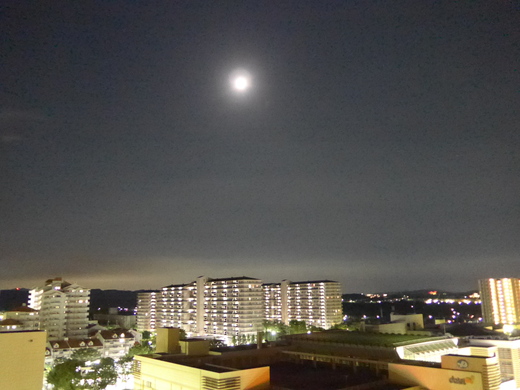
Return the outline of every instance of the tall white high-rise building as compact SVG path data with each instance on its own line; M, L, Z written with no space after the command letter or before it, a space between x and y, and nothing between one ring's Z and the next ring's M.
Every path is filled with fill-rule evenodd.
M262 329L263 320L278 321L288 324L292 320L305 321L307 325L328 328L342 321L341 283L329 280L294 282L285 280L280 283L262 284L261 280L244 276L214 279L202 276L190 283L169 285L156 292L143 292L138 295L137 322L139 330L152 330L165 327L177 327L185 330L191 336L209 336L221 339L230 339L234 336L252 335Z
M339 282L328 280L324 280L293 282L285 280L280 283L263 284L264 300L264 311L265 319L278 321L287 324L292 320L305 321L307 325L320 327L326 329L342 321L342 309L341 286Z
M89 300L90 290L75 284L68 283L60 277L52 279L48 279L43 286L38 287L30 291L30 296L29 307L39 311L40 328L47 331L48 340L59 340L67 337L73 339L78 339L87 338L88 334L87 330L88 322Z
M141 330L146 326L151 330L162 327L178 327L184 329L189 335L210 336L222 339L230 339L235 336L254 335L261 329L263 320L262 281L258 279L244 276L225 278L210 278L202 276L190 283L166 286L159 292L140 293L139 298L137 321ZM152 308L155 307L155 325L146 319L151 319L153 315Z
M216 335L225 335L229 337L243 335L256 335L257 332L262 329L263 315L262 290L262 281L258 279L243 276L242 277L215 279L210 279L205 283L204 306L204 333Z
M137 329L144 330L152 330L156 328L156 316L157 296L161 296L159 291L144 291L137 294L137 305L138 309L136 317L136 325Z
M482 310L484 321L488 323L499 324L520 324L520 279L516 278L505 278L495 279L492 278L479 280L479 285L482 304Z

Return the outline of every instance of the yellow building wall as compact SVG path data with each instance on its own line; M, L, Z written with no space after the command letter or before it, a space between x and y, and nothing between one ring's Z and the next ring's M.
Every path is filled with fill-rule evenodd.
M421 386L431 390L483 390L482 378L482 374L478 372L461 371L431 367L389 363L388 367L389 377L389 382L397 384L411 386ZM464 383L456 383L462 381Z
M417 330L424 329L424 322L423 315L421 314L416 314L398 315L392 313L391 312L390 321L394 322L404 322L406 328L406 324L411 324L410 329L406 330L412 331Z
M180 343L181 353L188 355L209 355L209 349L210 345L208 340L201 340L193 341L195 340L183 341L181 339Z
M180 328L157 328L156 345L156 353L180 353L179 339L180 340Z
M46 339L46 331L21 331L19 332L0 332L0 389L27 390L41 390L43 386L44 366Z
M391 334L389 333L398 334L405 334L406 332L406 324L404 323L387 323L389 324L384 324L376 325L374 328L380 333L384 333Z
M263 390L269 388L270 380L270 374L269 367L264 367L220 373L177 364L140 356L135 356L135 359L141 362L141 369L140 376L136 376L134 380L134 390L198 390L202 388L203 376L216 379L222 379L236 377L240 377L240 390Z

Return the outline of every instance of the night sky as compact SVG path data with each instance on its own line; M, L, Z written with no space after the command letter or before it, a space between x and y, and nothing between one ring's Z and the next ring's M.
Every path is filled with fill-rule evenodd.
M457 291L477 289L477 278L520 276L520 2L503 0L469 1L398 0L290 1L6 1L1 2L0 20L0 288L32 287L55 275L90 288L142 289L189 282L199 276L222 277L248 275L265 281L330 279L342 282L344 292L369 292L429 288ZM242 92L232 90L229 77L240 70L250 73L251 88Z

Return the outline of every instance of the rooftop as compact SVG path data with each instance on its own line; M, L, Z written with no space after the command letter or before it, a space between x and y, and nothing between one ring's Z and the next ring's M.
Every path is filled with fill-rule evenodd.
M310 284L315 283L313 284L320 283L338 283L337 281L329 280L313 280L309 281L290 281L290 284Z
M319 280L301 281L297 281L283 280L291 285L313 284L326 283L339 283L339 282L331 280ZM273 283L264 283L263 286L280 286L282 282L275 282Z
M71 339L67 340L59 340L49 341L48 343L54 350L61 349L85 348L102 347L103 345L99 339Z
M173 284L163 287L163 289L167 288L180 287L184 287L188 285L189 284Z
M18 325L22 325L22 322L19 321L14 319L6 319L1 321L0 322L0 326L7 326Z
M260 281L260 279L250 277L246 276L240 276L238 277L219 278L209 278L208 281L209 282L228 281L239 280L251 280Z
M428 341L434 341L448 339L444 336L438 337L394 334L384 334L346 331L340 330L335 330L331 331L317 332L309 334L300 334L285 336L289 339L295 339L313 341L318 341L333 343L359 345L381 347L396 347Z
M18 307L17 307L11 310L8 311L10 312L36 312L38 311L25 305L23 305Z
M204 362L202 358L206 356L195 356L175 355L168 354L158 357L154 359L181 365L200 369L219 373L235 371L238 369ZM146 357L154 358L152 354Z

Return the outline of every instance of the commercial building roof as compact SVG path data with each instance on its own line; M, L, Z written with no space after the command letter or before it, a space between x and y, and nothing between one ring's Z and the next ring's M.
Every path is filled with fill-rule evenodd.
M437 337L410 335L369 333L339 330L332 330L330 331L317 332L309 334L299 334L285 336L290 339L298 339L310 341L317 341L334 343L358 345L386 347L395 347L429 341L448 339L445 336Z

